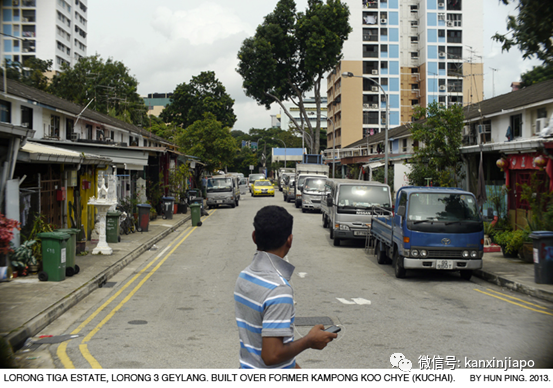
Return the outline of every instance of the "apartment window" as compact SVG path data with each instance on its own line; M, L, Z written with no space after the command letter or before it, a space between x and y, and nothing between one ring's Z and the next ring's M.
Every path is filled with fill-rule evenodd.
M439 66L439 70L445 70L446 66L445 62L441 62L437 65Z
M407 152L407 139L402 139L402 152Z
M462 31L454 30L448 30L447 33L447 42L450 43L462 43Z
M110 137L113 142L115 139L115 132L112 130L110 134Z
M453 47L449 46L447 49L447 58L449 59L458 60L462 60L462 47Z
M388 67L388 61L382 61L380 65L381 69L387 69Z
M91 140L93 137L93 130L92 125L87 124L86 127L87 139Z
M381 28L380 31L381 36L386 36L388 35L388 31L387 28Z
M383 86L387 86L388 84L388 78L382 78L380 82L381 85Z
M545 108L541 108L537 109L537 118L547 118L547 109Z
M513 138L517 138L522 136L522 114L520 114L511 116L510 115L511 131Z
M438 37L443 38L445 37L445 29L439 29L438 32Z
M33 129L33 109L28 107L22 106L21 109L21 125L26 128Z
M460 79L455 79L451 80L452 79L448 80L448 91L451 92L462 93L463 91L463 81Z
M74 121L70 119L66 119L66 139L68 140L72 140L73 131L74 125Z
M462 0L447 0L447 10L450 11L461 11L462 9Z
M462 14L459 14L451 13L447 15L448 25L450 27L462 27Z
M58 138L59 140L60 134L60 125L61 119L60 121L60 116L52 115L51 116L50 133L50 137Z
M379 124L378 119L378 112L363 112L363 124Z
M410 8L410 12L413 13L417 13L418 11L418 5L411 5Z
M0 101L0 121L3 122L11 123L11 103L7 101L1 100Z
M411 52L410 55L411 53L411 58L415 58L414 59L419 57L419 56L418 52Z
M410 39L412 44L417 44L418 42L418 37L416 36L411 36Z

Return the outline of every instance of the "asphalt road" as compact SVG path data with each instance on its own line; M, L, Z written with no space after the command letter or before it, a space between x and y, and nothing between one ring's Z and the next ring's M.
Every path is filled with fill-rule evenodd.
M396 279L391 266L377 264L374 256L367 256L362 242L347 242L338 247L333 246L327 229L323 229L320 213L304 213L282 199L278 190L274 198L243 197L239 207L214 209L200 228L183 227L161 243L157 251L147 252L112 279L115 287L99 289L42 332L50 334L66 334L78 331L80 338L48 347L53 367L140 369L147 368L237 368L239 344L234 316L233 290L237 274L250 263L255 250L251 237L253 217L262 206L271 204L284 206L294 217L294 240L288 259L296 268L292 281L296 296L297 338L307 333L314 318L339 325L343 328L337 339L321 351L309 350L298 356L298 363L304 368L391 368L390 355L401 352L417 369L426 364L446 368L467 368L467 362L506 359L532 361L537 368L553 367L553 305L500 288L475 278L470 281L463 280L457 273L439 272L408 272L408 279Z

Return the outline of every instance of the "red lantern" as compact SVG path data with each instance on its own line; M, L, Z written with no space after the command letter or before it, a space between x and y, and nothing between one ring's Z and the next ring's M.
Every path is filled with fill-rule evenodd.
M534 162L535 166L539 168L541 171L547 164L547 159L542 155L540 155L535 158L534 157Z
M500 159L496 161L496 165L503 171L506 166L508 165L507 161L503 158L500 158Z

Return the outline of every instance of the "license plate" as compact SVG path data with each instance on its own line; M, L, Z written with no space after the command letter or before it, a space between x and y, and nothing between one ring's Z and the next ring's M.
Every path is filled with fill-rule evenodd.
M365 236L367 235L367 231L354 231L354 236Z
M442 269L449 270L453 269L453 261L447 260L437 260L436 265L436 269Z
M223 203L223 201L221 200L217 200L216 203Z

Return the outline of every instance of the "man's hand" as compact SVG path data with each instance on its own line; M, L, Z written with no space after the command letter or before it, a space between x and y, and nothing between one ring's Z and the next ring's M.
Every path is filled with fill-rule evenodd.
M309 332L306 337L310 348L320 350L325 348L327 344L339 335L336 333L332 333L324 331L324 325L320 324L313 327Z

